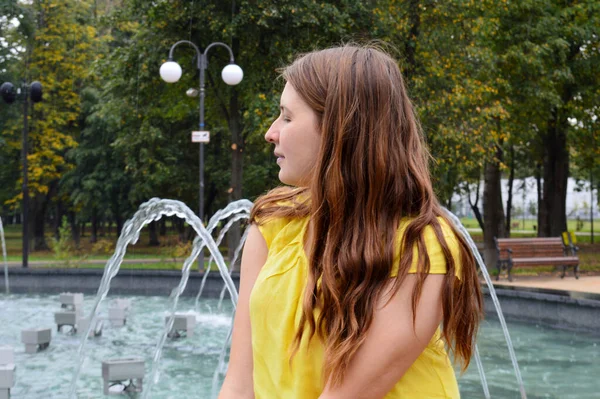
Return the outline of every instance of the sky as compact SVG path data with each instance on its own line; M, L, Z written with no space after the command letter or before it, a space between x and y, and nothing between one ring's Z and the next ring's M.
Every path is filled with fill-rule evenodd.
M589 219L589 207L591 202L590 187L589 182L583 182L580 192L575 179L569 177L567 185L566 211L568 219L575 219L579 216L582 219ZM513 183L513 208L518 207L526 209L531 201L537 205L537 191L535 177L525 178L526 190L521 189L523 180L517 178ZM453 208L459 215L473 216L466 195L461 197L456 193L452 198ZM501 182L503 207L506 211L506 203L508 196L508 179L502 179ZM600 210L597 205L598 197L598 190L594 189L594 218L600 218ZM479 209L483 211L482 200L483 202L483 180L480 185ZM476 195L472 191L471 196L473 203Z

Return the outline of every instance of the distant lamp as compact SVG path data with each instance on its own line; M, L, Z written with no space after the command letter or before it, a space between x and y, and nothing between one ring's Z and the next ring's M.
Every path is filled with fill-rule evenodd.
M226 49L229 54L229 64L224 67L221 74L223 81L229 85L236 85L242 81L243 77L243 71L235 62L233 51L229 46L221 42L214 42L205 47L203 53L193 42L186 40L180 40L171 46L167 60L160 68L160 75L163 80L168 83L173 83L178 81L182 75L182 70L179 64L173 61L173 55L176 47L183 44L191 46L196 51L196 65L199 72L199 90L190 88L186 91L186 95L190 97L199 97L199 119L198 130L193 132L192 141L199 143L199 214L200 220L204 220L204 146L208 139L210 133L206 128L204 120L205 78L205 72L208 66L208 59L207 54L211 48L218 46ZM202 250L198 257L199 270L204 267L204 256Z
M27 160L28 150L28 133L29 129L28 122L28 111L30 107L29 98L32 103L37 103L42 101L42 84L37 81L27 84L24 80L21 87L17 89L11 82L4 82L0 87L0 97L8 104L13 104L20 95L23 105L23 120L22 149L21 153L23 177L22 182L22 251L23 255L22 260L22 264L24 268L28 268L29 240L29 231L28 227L29 221L29 199L28 176L28 164Z
M160 75L163 80L168 83L175 83L181 78L182 74L182 69L179 64L171 60L166 61L168 62L163 63L160 69Z
M190 88L186 91L186 95L189 97L197 97L199 93L200 92L196 89L194 88Z
M229 85L236 85L240 83L243 78L243 70L237 65L232 63L223 68L222 73L222 78L225 83Z
M36 81L35 81L31 83L30 88L30 94L32 102L35 103L42 101L42 86L40 82Z
M0 95L7 104L12 104L16 99L17 93L13 84L9 82L4 82L0 87Z

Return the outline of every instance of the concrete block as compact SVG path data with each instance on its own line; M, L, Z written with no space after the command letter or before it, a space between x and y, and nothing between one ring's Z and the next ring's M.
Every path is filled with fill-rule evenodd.
M141 358L126 358L124 359L110 359L102 362L102 376L104 383L104 394L107 395L111 394L109 388L112 383L120 383L124 385L126 381L130 381L129 385L125 387L125 391L130 392L141 392L142 390L144 374L144 360Z
M12 347L8 346L0 346L0 365L10 364L14 364L15 363L14 358L14 350Z
M118 308L122 308L126 310L127 311L129 311L131 307L131 300L127 298L116 298L116 299L112 301L112 306L110 307Z
M77 328L79 332L85 333L87 330L89 326L90 321L90 317L78 317L77 322ZM93 336L97 337L102 335L103 324L103 320L96 319L95 327L94 328L91 333L92 335Z
M15 364L7 364L5 365L0 365L0 389L8 389L12 388L15 384L15 374L16 368Z
M192 337L196 321L195 315L191 314L175 313L174 318L173 326L168 336L172 338L180 338L180 332L185 331L187 337ZM168 314L165 318L165 323L168 323L169 317Z
M79 318L79 312L75 311L62 311L56 312L54 314L55 323L57 324L57 329L59 332L62 326L68 326L72 327L73 331L76 332L77 319Z
M73 309L78 308L83 309L83 293L71 293L67 292L59 294L59 300L61 303L61 307L65 308L69 308Z
M108 312L108 316L110 321L112 325L117 326L122 326L126 324L127 312L127 310L123 308L117 307L113 307L115 308L109 308Z
M21 331L21 342L25 344L25 349L26 353L34 353L38 351L38 350L42 350L48 347L51 340L51 328L38 328L36 329L27 329Z

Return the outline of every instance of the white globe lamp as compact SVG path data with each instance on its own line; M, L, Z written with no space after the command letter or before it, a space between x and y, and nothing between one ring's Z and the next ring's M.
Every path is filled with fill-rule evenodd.
M243 77L243 70L237 65L232 63L223 68L222 73L222 78L225 83L229 85L237 85L242 81Z
M182 70L179 64L173 61L167 61L161 65L160 70L160 75L163 80L168 83L175 83L181 78L182 74Z

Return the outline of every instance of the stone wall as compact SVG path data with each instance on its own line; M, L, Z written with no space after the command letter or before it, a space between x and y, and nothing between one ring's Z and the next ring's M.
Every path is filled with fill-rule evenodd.
M9 273L10 292L24 294L55 294L63 292L81 292L87 295L97 293L104 270L100 269L22 269L10 268ZM182 275L181 271L157 270L141 270L121 269L111 282L109 294L114 295L161 295L168 296L171 292L180 282ZM208 275L203 297L218 297L224 284L219 272L212 272ZM191 271L183 296L196 296L202 280L203 274L196 271ZM239 290L239 274L234 273L231 277ZM4 274L0 278L0 287L4 288Z

